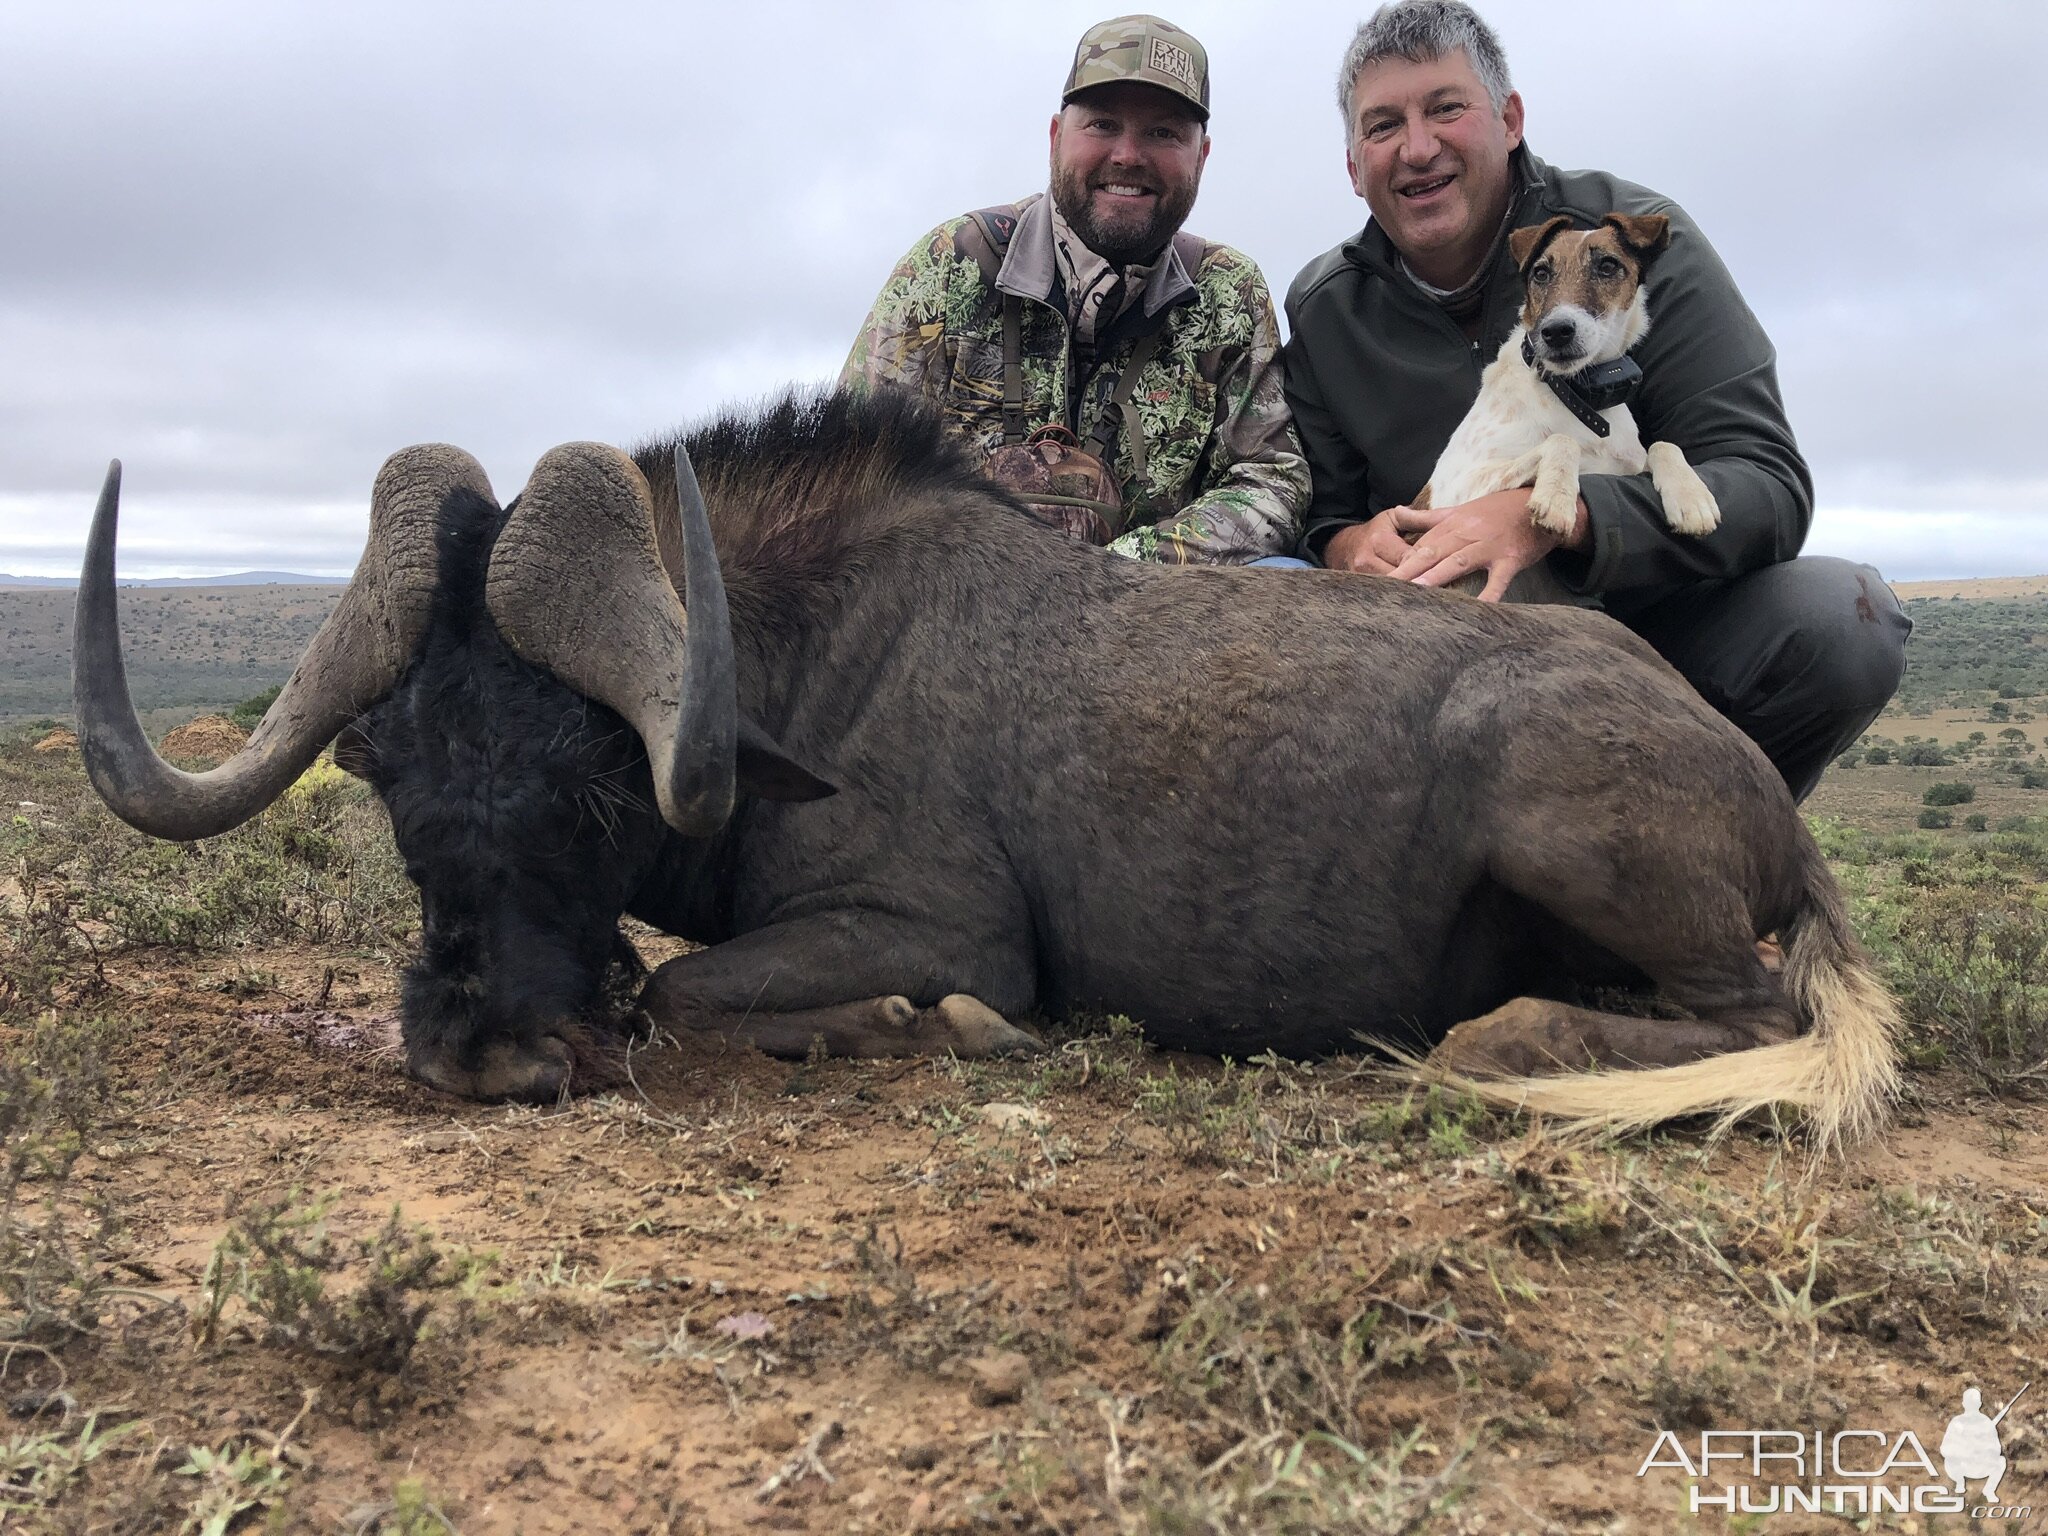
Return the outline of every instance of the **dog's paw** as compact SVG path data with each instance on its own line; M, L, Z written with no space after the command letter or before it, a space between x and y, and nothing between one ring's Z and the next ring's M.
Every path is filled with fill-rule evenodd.
M1666 441L1649 445L1646 456L1653 483L1659 495L1667 524L1676 532L1693 536L1708 534L1720 525L1718 505L1711 491L1675 445Z
M1718 527L1720 520L1718 505L1712 492L1694 475L1690 484L1680 484L1664 489L1661 496L1666 521L1674 531L1691 536L1700 536L1711 532Z
M1576 526L1577 510L1576 486L1562 494L1547 494L1540 488L1532 493L1529 504L1532 523L1538 528L1562 537L1568 537Z

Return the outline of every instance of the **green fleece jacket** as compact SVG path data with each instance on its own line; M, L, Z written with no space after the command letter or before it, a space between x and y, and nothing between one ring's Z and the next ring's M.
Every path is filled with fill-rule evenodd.
M1667 215L1671 242L1650 271L1650 332L1632 353L1645 377L1630 407L1645 441L1679 445L1718 499L1722 526L1703 538L1668 530L1650 476L1585 476L1580 486L1591 520L1587 548L1550 555L1550 569L1572 590L1624 611L1691 583L1736 576L1795 556L1811 519L1812 481L1787 423L1776 377L1774 348L1708 241L1682 209L1659 194L1604 173L1554 170L1521 148L1514 154L1514 227L1538 225L1561 213L1589 228L1610 212ZM1286 393L1312 471L1313 490L1301 549L1316 559L1335 530L1415 497L1478 392L1481 374L1518 321L1523 287L1504 247L1485 286L1479 338L1475 342L1403 272L1385 232L1370 222L1359 236L1312 262L1296 278L1287 297Z

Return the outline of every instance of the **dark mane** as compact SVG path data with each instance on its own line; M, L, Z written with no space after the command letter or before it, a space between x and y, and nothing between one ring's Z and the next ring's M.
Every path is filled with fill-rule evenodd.
M511 508L501 510L489 500L468 489L457 489L445 499L436 519L437 581L433 598L435 619L465 631L483 611L485 582L490 552Z
M706 501L728 578L766 567L798 579L838 569L868 543L933 515L937 499L956 501L964 494L994 505L1010 506L960 446L945 434L938 413L907 391L885 388L873 391L790 392L753 414L728 413L682 435ZM674 505L673 435L631 449L659 507Z

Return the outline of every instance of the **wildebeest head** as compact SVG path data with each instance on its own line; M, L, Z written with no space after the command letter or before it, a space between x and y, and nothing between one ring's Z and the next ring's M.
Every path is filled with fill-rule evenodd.
M120 467L111 469L92 532L78 603L76 685L81 741L94 785L118 815L147 833L184 840L217 834L259 813L341 732L336 756L379 789L423 905L423 951L407 974L403 1005L408 1070L431 1085L474 1097L553 1098L567 1082L573 1021L601 1003L630 960L615 925L667 834L708 837L728 819L741 763L787 799L829 792L737 720L731 631L707 517L686 460L678 456L675 512L658 525L646 482L628 457L610 448L579 443L548 453L513 506L501 514L474 459L444 446L406 450L386 463L373 494L370 540L354 580L242 752L208 774L184 774L159 759L136 722L123 674L112 578Z

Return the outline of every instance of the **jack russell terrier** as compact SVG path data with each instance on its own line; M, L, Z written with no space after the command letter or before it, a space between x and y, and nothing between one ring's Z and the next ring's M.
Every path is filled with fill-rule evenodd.
M1664 215L1610 215L1596 229L1575 230L1564 216L1510 233L1509 249L1526 284L1522 318L1482 377L1478 399L1456 429L1413 507L1452 506L1501 490L1531 486L1530 513L1536 526L1563 536L1573 530L1580 474L1651 474L1671 529L1700 536L1719 526L1715 497L1673 443L1643 444L1626 402L1642 374L1626 355L1650 328L1644 279L1653 260L1669 243L1669 221ZM1511 599L1572 601L1555 580L1518 580ZM1456 584L1476 590L1485 583L1480 571Z

